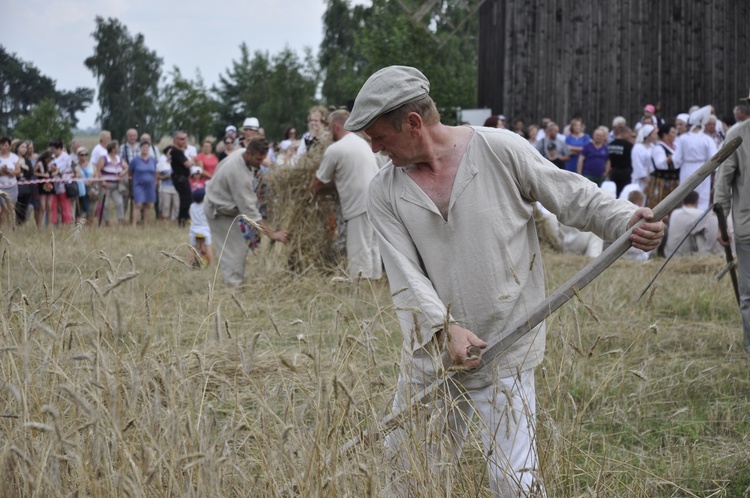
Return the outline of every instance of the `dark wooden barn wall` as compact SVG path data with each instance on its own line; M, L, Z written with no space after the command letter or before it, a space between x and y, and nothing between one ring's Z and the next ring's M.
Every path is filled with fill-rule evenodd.
M528 123L549 115L561 125L577 114L582 115L590 130L597 124L610 125L614 116L624 115L632 126L646 103L661 106L661 114L668 120L693 105L714 105L720 118L730 119L740 96L747 96L750 89L750 0L594 0L586 2L567 0L486 0L480 9L478 105L506 115L510 119L520 117Z

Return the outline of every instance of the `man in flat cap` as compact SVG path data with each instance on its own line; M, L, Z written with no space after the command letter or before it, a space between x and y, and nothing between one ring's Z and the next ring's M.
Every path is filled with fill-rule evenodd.
M426 460L430 477L455 467L450 459L458 457L472 414L478 413L493 496L516 496L540 489L535 441L534 367L542 361L545 343L545 324L534 328L493 361L489 367L476 370L483 362L480 350L499 337L510 323L527 317L527 312L544 299L545 284L532 208L537 200L567 225L595 233L606 240L613 240L642 218L652 219L652 211L613 199L583 177L560 169L545 160L527 141L508 130L444 125L429 94L429 81L413 67L391 66L374 73L361 88L345 128L351 131L364 130L371 139L373 152L383 151L392 160L374 177L368 192L368 216L377 234L403 333L402 361L394 407L406 407L412 394L433 383L449 365L463 370L430 406L428 427L403 426L386 437L386 452L396 467L388 479L388 494L419 496L420 463ZM663 223L650 221L634 231L631 240L635 247L648 251L657 247L663 235ZM427 458L415 458L414 441L426 449ZM431 438L429 433L439 427L445 438ZM450 472L440 483L450 487Z
M725 213L729 213L731 208L734 231L735 246L738 263L738 279L740 299L740 312L742 316L744 343L745 350L750 354L750 182L748 178L750 174L750 120L746 120L732 127L727 134L725 144L737 137L741 137L743 141L739 148L721 164L716 176L715 193L715 204L721 205ZM740 100L750 105L750 96ZM723 245L728 245L730 241L719 239Z

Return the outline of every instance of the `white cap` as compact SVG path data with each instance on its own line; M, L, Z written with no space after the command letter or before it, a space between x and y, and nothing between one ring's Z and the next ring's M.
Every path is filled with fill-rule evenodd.
M647 124L642 126L638 133L636 140L636 143L643 143L645 140L656 128L652 125Z
M233 125L228 125L225 129L225 133L227 133L231 131L237 132L237 128Z
M698 109L690 114L689 123L691 127L697 127L695 126L703 127L707 122L711 114L711 106L707 105Z
M199 166L191 166L190 169L190 176L195 175L193 174L198 174L202 173L202 168Z
M243 125L243 128L247 128L257 130L260 128L259 122L257 118L255 117L245 118Z

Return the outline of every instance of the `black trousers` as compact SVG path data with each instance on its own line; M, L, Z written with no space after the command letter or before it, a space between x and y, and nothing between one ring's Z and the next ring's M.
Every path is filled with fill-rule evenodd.
M189 211L192 200L192 194L188 176L173 176L173 183L178 194L180 202L178 216L178 226L185 226L189 218Z

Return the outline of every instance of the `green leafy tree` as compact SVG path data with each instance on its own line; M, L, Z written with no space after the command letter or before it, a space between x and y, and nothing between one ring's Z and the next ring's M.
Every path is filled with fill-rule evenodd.
M212 90L218 95L219 107L219 116L220 122L216 124L215 130L218 136L222 136L224 127L229 124L233 124L239 128L245 118L256 114L258 109L259 95L265 85L263 76L267 76L269 61L265 55L257 51L252 60L247 45L243 42L240 46L240 59L232 61L232 67L226 70L226 74L219 76L219 85ZM254 83L261 86L254 88ZM257 71L261 75L255 75Z
M36 150L41 151L45 149L50 141L54 139L60 139L64 144L68 144L72 139L71 125L67 119L61 118L57 105L52 99L44 99L27 114L18 119L14 132L17 137L32 140L36 145Z
M55 81L44 75L32 64L22 60L15 55L8 52L0 45L0 128L4 133L13 134L17 121L23 116L27 115L45 99L51 99L56 105L61 118L67 118L74 127L78 122L76 114L86 109L93 100L93 90L86 88L77 88L74 92L56 90Z
M313 75L309 74L309 63L307 67L289 48L285 48L282 52L273 57L268 80L268 97L261 105L258 113L269 137L279 139L287 126L298 126L294 123L305 123L307 118L307 110L313 105L316 85L316 81Z
M316 63L310 51L306 52L305 60L301 60L291 49L287 48L272 58L267 53L256 51L251 58L247 45L243 43L240 47L240 58L232 62L232 67L220 76L219 84L213 89L217 96L219 118L214 129L216 136L222 136L224 127L229 124L235 124L239 128L246 117L256 116L270 139L278 139L286 126L293 125L298 126L306 121L307 110L314 102L316 87Z
M94 54L85 60L85 66L92 71L99 84L98 100L101 110L99 117L102 127L111 131L114 137L122 137L128 128L135 128L142 132L153 132L159 117L159 83L161 76L162 59L153 51L147 48L142 33L132 36L126 27L116 19L110 18L106 20L99 16L95 18L96 28L92 35L95 40Z
M323 75L323 81L321 91L327 103L336 107L345 106L352 103L367 76L363 74L364 58L357 49L356 42L356 34L364 25L370 10L360 5L350 8L350 0L328 0L326 11L323 18L324 34L319 53L319 62Z
M454 107L472 107L476 105L477 55L477 18L464 3L454 0L437 0L424 12L425 0L373 0L371 6L349 8L349 0L329 0L324 20L324 37L320 50L320 65L326 76L322 94L329 104L348 101L354 97L368 76L382 67L397 64L418 67L431 81L431 95L441 110L444 122L455 122Z
M217 103L212 97L210 91L205 85L200 72L196 73L196 79L192 81L182 76L179 68L175 66L170 74L171 80L162 90L162 98L160 104L162 110L161 115L162 119L157 129L160 135L170 134L176 130L183 130L196 137L199 143L206 137L211 134L216 118L216 111Z
M73 128L77 127L79 121L76 114L83 111L93 102L94 94L94 89L80 87L73 91L58 92L56 100L59 111L62 117L68 120Z

